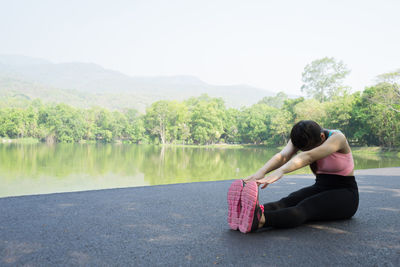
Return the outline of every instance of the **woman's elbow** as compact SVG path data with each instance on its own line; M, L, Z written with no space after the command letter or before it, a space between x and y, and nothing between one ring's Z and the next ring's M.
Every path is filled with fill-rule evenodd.
M308 165L312 164L316 159L313 158L313 157L309 151L306 151L301 153L303 155L301 156L305 164L304 164L305 166Z
M285 154L281 152L280 152L275 155L278 161L284 164L285 163L288 161L289 161L290 158Z

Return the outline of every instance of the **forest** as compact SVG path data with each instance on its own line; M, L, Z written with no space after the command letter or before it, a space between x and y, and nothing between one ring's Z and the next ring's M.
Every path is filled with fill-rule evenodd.
M316 121L323 127L329 129L340 129L347 137L352 146L378 146L390 148L400 147L400 94L399 85L400 71L378 75L374 85L353 93L341 83L349 71L343 63L329 57L314 61L306 66L302 75L303 81L302 91L306 93L308 97L289 98L283 91L273 96L265 97L255 104L240 108L227 108L222 98L213 98L205 94L182 101L163 100L152 103L143 114L134 109L111 110L100 107L80 108L61 103L45 103L38 99L28 101L24 107L6 106L0 107L0 137L12 139L23 138L33 138L43 142L53 143L90 142L114 142L148 144L181 144L185 145L236 144L249 144L278 146L288 141L291 128L297 121L307 119ZM330 69L336 70L329 73Z

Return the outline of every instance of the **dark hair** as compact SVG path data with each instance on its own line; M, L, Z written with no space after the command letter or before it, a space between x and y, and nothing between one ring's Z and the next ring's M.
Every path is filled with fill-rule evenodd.
M310 120L302 120L295 124L291 130L290 137L292 142L295 147L301 150L308 150L313 148L317 146L322 140L320 135L323 130L319 124L314 121Z

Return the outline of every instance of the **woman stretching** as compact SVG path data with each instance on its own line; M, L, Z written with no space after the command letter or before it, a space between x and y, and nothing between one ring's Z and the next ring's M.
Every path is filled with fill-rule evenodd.
M228 222L231 228L235 230L239 229L243 233L253 232L262 227L274 227L283 228L294 227L308 221L323 220L334 220L351 218L357 211L359 201L357 184L354 175L354 165L350 147L344 135L339 130L327 130L320 127L315 121L299 121L291 130L289 142L283 150L275 155L260 169L254 174L243 180L237 180L233 182L228 191ZM262 189L280 179L285 174L306 166L309 165L316 176L315 184L292 193L288 196L278 201L260 205L258 201L258 186L262 184ZM303 151L296 155L299 150Z

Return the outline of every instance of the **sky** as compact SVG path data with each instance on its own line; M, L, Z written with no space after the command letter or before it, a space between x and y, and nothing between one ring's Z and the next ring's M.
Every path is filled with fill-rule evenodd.
M374 83L376 75L400 69L400 20L398 16L400 9L400 1L392 0L368 1L316 0L288 1L250 0L246 1L224 0L144 0L140 1L102 0L40 0L12 1L0 0L0 54L14 54L42 58L56 63L67 62L88 62L98 64L108 69L116 70L132 76L189 75L195 76L208 83L218 85L247 84L274 92L283 91L289 94L301 95L301 75L305 66L313 61L327 56L343 61L351 71L345 83L357 91Z

